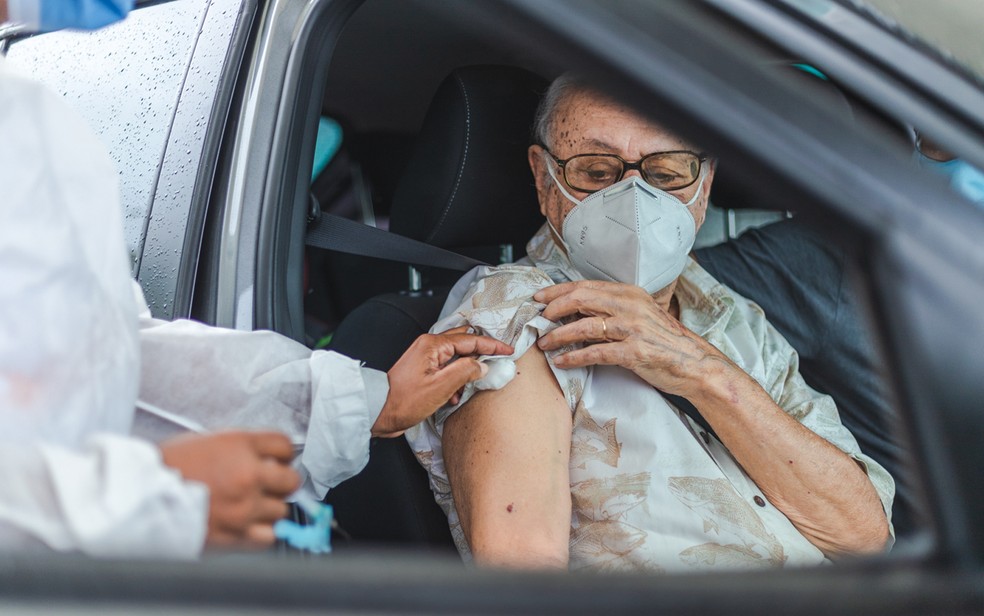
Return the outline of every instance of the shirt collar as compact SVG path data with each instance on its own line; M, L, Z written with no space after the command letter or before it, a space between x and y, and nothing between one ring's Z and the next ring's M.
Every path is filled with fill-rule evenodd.
M696 262L691 258L678 280L675 294L680 305L680 320L683 325L699 336L706 338L712 333L726 327L735 308L731 293Z
M556 283L571 281L584 280L584 276L574 267L565 251L555 241L548 225L544 224L531 239L527 245L527 255L536 267L542 270Z

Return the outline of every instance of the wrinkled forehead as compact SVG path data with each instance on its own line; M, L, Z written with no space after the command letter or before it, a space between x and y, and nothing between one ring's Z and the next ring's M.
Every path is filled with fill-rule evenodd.
M655 151L674 150L694 150L693 146L669 129L648 117L600 92L584 88L570 90L558 103L549 126L550 145L568 155L587 151L616 153L633 159Z

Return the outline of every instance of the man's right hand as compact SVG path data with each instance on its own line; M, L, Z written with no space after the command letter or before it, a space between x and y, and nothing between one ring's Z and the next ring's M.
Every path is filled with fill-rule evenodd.
M290 440L282 434L274 432L226 432L209 435L188 435L166 441L160 445L164 463L180 472L185 479L200 482L208 486L210 495L207 540L208 547L262 547L274 543L273 524L287 514L285 499L300 486L299 475L289 466L294 454Z
M419 336L388 373L390 390L383 408L372 429L372 436L395 437L425 419L450 400L454 401L458 391L467 383L480 378L487 372L487 368L474 357L480 355L512 355L512 347L489 337L466 333L467 326L450 330L442 334L426 334Z

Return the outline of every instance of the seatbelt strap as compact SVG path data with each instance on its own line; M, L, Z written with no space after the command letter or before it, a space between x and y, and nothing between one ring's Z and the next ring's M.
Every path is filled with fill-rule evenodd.
M477 266L490 264L448 250L322 211L307 231L305 242L308 246L351 254L378 258L422 266L428 266L459 271L467 271Z
M670 394L657 389L659 393L677 408L688 416L705 430L709 434L717 438L716 433L707 421L690 401L683 397Z
M406 237L321 211L307 232L306 244L313 247L363 256L373 257L423 266L429 266L459 271L467 271L476 266L490 264ZM664 397L716 438L716 434L694 405L685 398L659 391Z

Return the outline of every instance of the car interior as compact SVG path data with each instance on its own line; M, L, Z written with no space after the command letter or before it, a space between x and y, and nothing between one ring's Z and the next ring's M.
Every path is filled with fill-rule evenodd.
M352 14L338 38L325 75L321 115L341 127L341 145L312 183L310 193L318 211L335 214L489 263L511 262L525 255L525 243L542 223L526 158L533 113L556 68L526 61L504 41L492 39L464 15L435 3L368 0ZM463 272L307 247L304 259L305 336L309 346L330 349L362 360L370 367L387 370L410 344L436 321L449 288ZM335 535L336 546L406 545L452 553L454 549L446 519L431 495L427 477L404 439L373 439L367 469L328 492L342 533ZM712 196L712 211L698 238L698 246L727 241L749 228L787 218L795 208L761 196L749 184L729 175L727 161L721 161ZM879 124L896 137L901 151L908 146L905 132L842 89L833 86L816 67L795 67L798 61L776 48L763 61L770 71L796 81L834 112Z

